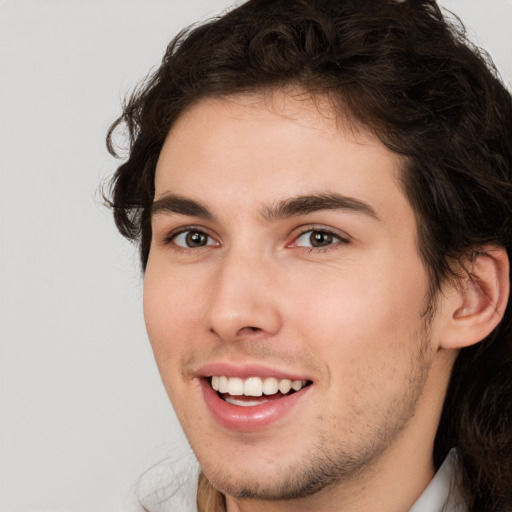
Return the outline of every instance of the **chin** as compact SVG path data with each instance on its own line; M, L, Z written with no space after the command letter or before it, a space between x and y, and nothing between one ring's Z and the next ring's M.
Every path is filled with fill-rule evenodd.
M306 498L350 479L359 474L362 469L369 466L378 455L374 452L359 453L359 457L354 457L345 453L341 450L332 452L332 447L322 446L316 446L314 455L310 453L303 455L301 460L295 461L286 467L283 463L267 462L258 468L255 464L232 464L238 469L230 471L211 464L201 465L204 475L214 487L225 495L238 499L250 499L271 501L290 500ZM229 458L224 456L224 460Z

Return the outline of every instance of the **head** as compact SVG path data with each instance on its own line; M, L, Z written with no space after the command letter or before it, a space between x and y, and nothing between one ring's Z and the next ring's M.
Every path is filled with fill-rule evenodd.
M462 456L468 500L476 510L497 510L511 499L512 344L508 295L508 261L512 238L512 101L487 61L443 17L432 1L250 1L216 20L179 35L169 46L160 68L130 99L115 126L125 122L131 137L130 155L113 179L112 203L118 227L124 235L139 242L143 269L147 271L145 304L148 329L165 385L207 477L222 491L242 498L266 494L268 499L300 498L301 493L317 493L342 479L355 480L362 469L372 467L405 432L423 432L414 440L433 452L436 466L454 445ZM231 364L252 359L259 365L279 363L289 369L282 377L303 377L307 385L289 400L305 400L319 389L326 400L310 411L315 419L267 440L273 427L264 426L262 436L243 425L212 428L183 401L180 379L189 374L204 387L204 366L221 359ZM222 476L213 459L242 446L258 485ZM278 450L290 436L300 441L303 430L309 434L293 459ZM275 251L241 250L265 245L272 238L296 258L286 261ZM414 429L415 418L428 419L430 433ZM212 452L198 441L206 435L219 442ZM195 253L169 252L162 240ZM201 229L181 233L183 218ZM235 429L235 442L226 445L225 431ZM291 478L290 467L311 459ZM265 465L276 486L262 480ZM233 283L250 292L237 297ZM253 462L263 446L269 455ZM185 339L197 340L190 348L182 348ZM309 229L297 232L296 219ZM247 316L233 314L234 303ZM242 246L243 232L252 235Z

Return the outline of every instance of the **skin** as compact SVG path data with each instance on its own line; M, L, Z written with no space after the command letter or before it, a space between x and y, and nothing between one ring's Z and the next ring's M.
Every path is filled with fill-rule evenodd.
M169 133L155 171L156 202L174 194L206 206L210 215L186 214L162 208L152 216L153 236L144 284L144 309L147 328L161 376L180 422L208 480L226 495L228 511L281 510L407 511L433 477L432 446L456 349L443 349L455 306L460 307L460 293L449 288L435 298L437 308L429 323L424 316L429 281L418 251L415 215L397 180L403 162L374 136L333 118L327 106L276 92L271 98L249 96L201 101L182 114ZM289 413L264 428L249 432L219 426L204 401L198 376L199 368L212 362L238 366L257 364L305 376L313 383ZM325 195L336 193L368 206L368 212L352 208L324 209L291 215L268 215L276 204L298 196ZM203 246L187 247L184 228L205 234ZM319 234L325 245L311 248L311 232Z

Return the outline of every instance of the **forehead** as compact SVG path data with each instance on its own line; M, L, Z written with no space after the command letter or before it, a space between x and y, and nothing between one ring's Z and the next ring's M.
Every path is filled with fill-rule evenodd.
M335 114L329 102L277 92L270 95L251 95L202 100L183 113L169 132L160 155L155 175L156 199L167 194L175 194L206 202L212 201L229 208L261 207L270 203L301 195L336 192L368 203L376 210L386 210L395 205L395 214L400 214L400 208L411 209L405 198L398 179L403 163L401 157L388 149L369 131Z

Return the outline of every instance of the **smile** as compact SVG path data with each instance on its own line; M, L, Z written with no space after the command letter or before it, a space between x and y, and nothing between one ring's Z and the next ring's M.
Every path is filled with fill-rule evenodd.
M225 428L234 431L252 432L268 428L277 421L282 422L301 401L307 396L314 383L310 380L268 376L268 369L262 373L267 375L255 376L246 371L250 376L229 376L225 374L210 375L199 379L205 402L214 420Z
M232 404L246 407L260 405L268 400L245 400L246 397L272 397L283 396L300 390L308 384L308 381L302 380L278 379L274 377L261 378L259 377L251 377L244 379L238 377L212 376L211 381L212 388L219 393L224 400Z

